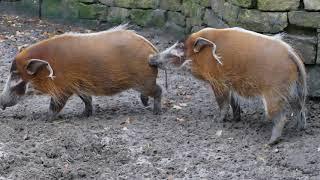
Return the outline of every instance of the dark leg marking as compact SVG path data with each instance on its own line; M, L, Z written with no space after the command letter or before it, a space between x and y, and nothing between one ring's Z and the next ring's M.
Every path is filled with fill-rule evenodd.
M140 96L140 98L142 103L145 107L149 105L148 103L149 99L149 97L141 93Z
M85 108L82 114L83 116L88 117L92 115L93 113L92 98L92 96L81 94L82 95L78 95L84 103L85 104Z
M230 105L231 105L233 112L233 120L236 121L240 121L241 119L241 110L240 105L235 99L233 95L231 95Z
M162 92L162 88L158 85L156 83L156 86L154 96L154 107L153 112L156 116L157 115L161 113L161 104Z

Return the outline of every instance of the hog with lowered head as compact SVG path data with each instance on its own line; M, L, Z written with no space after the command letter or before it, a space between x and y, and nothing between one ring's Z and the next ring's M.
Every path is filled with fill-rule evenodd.
M140 92L143 105L147 106L149 96L154 98L154 114L160 113L161 107L161 87L156 84L157 68L151 67L148 63L149 56L158 52L157 50L148 40L132 31L128 30L126 25L121 25L103 32L81 34L69 33L61 35L42 41L22 50L15 58L12 63L9 76L4 89L0 97L0 106L3 109L15 105L25 93L27 84L31 83L34 88L51 96L49 111L50 119L54 118L63 108L70 96L76 94L81 98L85 105L84 115L89 116L92 114L92 95L100 96L105 95L112 95L131 88Z
M230 104L232 108L234 119L240 121L240 110L239 101L246 99L258 98L262 99L265 109L266 117L274 122L271 138L268 144L272 144L278 141L286 121L285 109L284 106L288 103L291 105L292 109L297 115L297 124L298 128L302 129L306 126L305 103L307 93L305 68L301 59L292 47L283 41L280 36L271 37L239 28L231 28L221 29L205 28L187 37L185 41L177 43L164 51L150 57L149 64L161 68L178 67L188 62L191 64L191 71L194 76L210 83L216 97L216 100L220 108L221 118L224 117Z

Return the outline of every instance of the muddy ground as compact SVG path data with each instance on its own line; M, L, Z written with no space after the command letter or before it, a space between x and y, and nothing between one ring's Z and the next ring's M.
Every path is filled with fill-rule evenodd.
M242 121L236 123L229 120L222 122L217 122L218 109L210 88L205 84L181 72L169 72L169 88L167 92L164 87L163 102L163 112L161 116L152 115L152 107L145 108L141 103L137 92L129 91L110 97L94 97L95 114L89 118L84 118L79 115L83 109L83 105L79 98L73 97L64 109L59 119L51 123L42 121L37 118L47 111L49 100L47 96L37 94L33 91L29 92L25 100L16 106L0 112L0 179L142 179L146 178L157 179L305 179L320 179L320 117L319 102L308 100L308 129L304 131L296 131L293 119L286 126L281 143L271 147L264 146L271 134L271 122L264 120L262 103L258 101L252 104L243 104ZM11 62L17 51L17 48L25 44L30 44L44 38L67 31L89 32L85 27L72 26L50 23L33 19L1 14L0 21L0 86L2 91ZM138 33L144 35L162 50L175 40L155 30L145 30L137 29ZM164 85L164 73L160 71L159 84Z

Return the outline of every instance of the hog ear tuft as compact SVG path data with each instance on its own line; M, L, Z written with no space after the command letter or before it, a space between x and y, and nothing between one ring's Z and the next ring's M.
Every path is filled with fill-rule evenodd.
M28 63L26 69L28 74L31 75L35 75L42 67L46 67L47 68L49 72L49 76L48 77L52 79L54 78L53 74L53 70L48 62L44 61L45 60L35 59L30 59Z

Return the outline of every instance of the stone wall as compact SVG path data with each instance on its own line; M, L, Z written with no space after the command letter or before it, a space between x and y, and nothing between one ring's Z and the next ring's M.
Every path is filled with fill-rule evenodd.
M180 37L208 26L218 28L238 26L261 33L270 34L285 32L285 40L289 42L300 51L308 68L309 74L309 87L311 96L320 96L320 68L320 29L320 0L0 0L0 7L9 7L34 15L40 15L44 18L50 18L81 21L107 22L113 24L128 22L144 27L156 27Z

